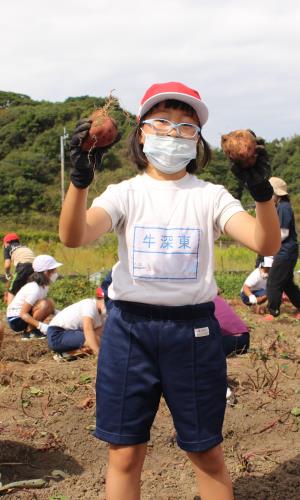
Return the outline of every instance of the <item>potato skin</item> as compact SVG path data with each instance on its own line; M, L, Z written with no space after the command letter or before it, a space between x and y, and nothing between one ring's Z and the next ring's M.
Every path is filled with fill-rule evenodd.
M92 113L89 119L93 121L87 137L81 146L84 151L89 151L93 147L105 147L112 143L116 138L118 134L118 130L116 121L112 118L107 115L104 115L102 110L100 109Z
M248 130L237 130L221 136L221 147L226 156L232 161L238 164L244 168L248 168L252 167L255 163L257 158L256 147L256 140L254 135Z

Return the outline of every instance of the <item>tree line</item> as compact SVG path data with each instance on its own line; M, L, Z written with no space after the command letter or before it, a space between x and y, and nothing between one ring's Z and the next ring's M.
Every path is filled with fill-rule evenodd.
M0 91L0 210L2 217L17 216L27 222L35 214L57 217L60 209L61 198L60 185L60 139L65 127L69 137L79 118L88 117L93 110L106 104L108 98L85 96L68 98L63 102L36 101L23 94ZM129 158L127 148L128 139L136 118L116 104L111 115L117 120L122 137L120 141L105 157L103 163L103 170L97 177L90 194L91 198L97 193L103 191L107 185L132 176L136 170ZM297 195L300 185L300 136L296 135L291 138L276 139L266 144L272 167L272 175L283 177L288 184L291 195L295 197L297 209L299 215L300 199ZM251 200L231 173L226 159L221 149L215 148L213 152L213 158L209 166L197 175L205 180L225 185L234 196L241 198L246 205L251 204ZM70 168L67 139L65 160L66 172L66 186L68 182L68 169Z

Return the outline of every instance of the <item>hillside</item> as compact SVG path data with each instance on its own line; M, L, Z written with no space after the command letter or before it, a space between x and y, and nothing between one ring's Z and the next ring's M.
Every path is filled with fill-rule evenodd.
M106 102L106 98L86 96L71 97L62 102L34 101L28 96L11 92L0 91L0 209L3 229L13 223L17 226L54 229L61 204L60 151L60 138L65 128L69 136L79 118L86 117L97 107L101 107ZM103 164L103 172L97 174L97 179L90 193L91 198L97 193L101 192L110 183L117 182L134 174L136 170L129 160L127 150L127 140L135 120L134 116L125 111L118 104L112 113L118 122L123 139L106 155ZM272 166L272 174L283 177L288 183L299 221L300 217L300 199L299 195L300 179L300 135L289 139L277 139L267 144ZM226 160L222 152L215 148L212 162L206 170L198 175L204 179L223 184L237 197L241 197L242 192L230 171ZM68 186L68 170L70 166L68 156L68 140L67 138L65 161L65 186ZM251 205L251 201L247 194L243 194L243 201L246 205Z

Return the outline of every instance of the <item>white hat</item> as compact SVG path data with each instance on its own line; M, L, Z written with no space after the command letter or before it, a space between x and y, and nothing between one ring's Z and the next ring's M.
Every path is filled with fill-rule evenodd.
M273 188L274 192L277 196L284 196L288 194L287 186L286 182L282 179L278 177L271 177L269 180L269 181Z
M261 267L266 267L268 268L272 267L273 261L273 256L265 256L264 259L261 264Z
M42 272L55 269L63 264L56 261L52 256L48 255L38 255L33 261L32 265L35 272Z

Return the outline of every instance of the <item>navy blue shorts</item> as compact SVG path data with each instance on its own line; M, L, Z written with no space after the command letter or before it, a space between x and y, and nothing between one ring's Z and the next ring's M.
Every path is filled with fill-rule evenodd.
M82 330L67 330L63 328L55 326L49 326L47 332L47 339L49 348L59 353L63 352L67 352L73 350L81 348L85 342L85 338L84 334Z
M10 317L12 318L7 318L7 321L9 326L13 331L18 332L22 332L27 328L28 324L24 320L19 317Z
M150 430L158 408L161 396L163 395L172 415L177 434L178 446L187 451L203 451L218 445L222 440L222 428L226 404L226 360L223 350L219 324L214 315L214 306L212 302L195 306L165 307L119 301L114 301L105 325L101 342L96 385L96 437L113 444L122 445L134 445L146 442L150 439Z

